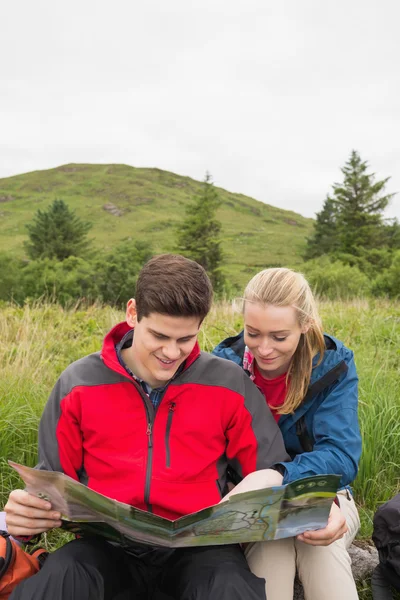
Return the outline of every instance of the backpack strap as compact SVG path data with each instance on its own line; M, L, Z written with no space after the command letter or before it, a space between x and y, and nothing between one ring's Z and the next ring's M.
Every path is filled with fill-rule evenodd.
M0 556L0 579L7 571L9 567L13 557L13 549L9 534L5 531L0 530L0 535L3 539L5 543L5 549L4 556Z
M308 432L307 427L305 420L305 415L302 415L296 423L296 434L298 437L303 452L311 452L313 449L313 441L311 437Z
M309 387L307 392L303 400L304 403L314 397L339 380L340 376L348 371L348 365L342 360L322 377ZM309 434L306 423L305 415L303 414L296 423L296 433L299 439L300 444L304 452L311 452L313 449L314 441L311 435Z

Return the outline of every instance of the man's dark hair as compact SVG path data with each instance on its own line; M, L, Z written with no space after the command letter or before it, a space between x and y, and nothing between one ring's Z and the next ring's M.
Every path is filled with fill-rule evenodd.
M145 264L139 274L136 286L136 292L135 296L138 322L143 317L148 317L152 312L171 316L198 317L201 323L209 311L212 301L213 291L211 282L204 268L196 262L179 255L163 254L153 258Z

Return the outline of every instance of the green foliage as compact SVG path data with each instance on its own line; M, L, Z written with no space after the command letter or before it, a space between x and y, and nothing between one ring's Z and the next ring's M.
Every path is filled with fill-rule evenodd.
M0 300L14 301L22 305L27 299L34 300L41 299L67 306L83 300L86 304L97 301L116 306L123 306L129 298L134 296L137 276L142 266L153 254L150 244L144 242L126 241L115 247L111 252L98 254L95 259L89 260L79 257L71 256L62 261L47 258L26 262L14 258L4 253L0 253Z
M332 197L328 196L320 213L318 213L313 236L307 240L306 258L313 258L327 254L334 255L338 258L347 262L349 257L360 256L368 263L368 256L366 252L384 248L394 248L399 242L399 224L395 221L389 225L385 224L382 213L389 203L394 194L382 195L389 178L375 182L375 175L367 173L368 165L356 151L352 151L350 158L342 169L343 177L343 182L334 184Z
M338 252L333 255L331 259L340 261L347 265L354 266L367 275L372 279L379 273L390 267L393 258L393 254L388 248L374 249L357 248L357 254L350 254L342 252Z
M71 256L83 256L87 251L90 243L86 236L92 224L83 221L73 212L63 200L55 200L46 211L38 210L32 223L27 225L29 241L24 244L31 259L55 258L61 261Z
M394 250L396 249L400 249L400 224L397 218L389 219L385 226L384 231L386 243L389 248Z
M30 298L34 299L43 298L57 302L63 306L68 306L82 299L91 302L98 298L98 290L95 278L95 271L91 263L79 257L71 256L62 261L48 258L31 262L23 269L23 286L24 298Z
M379 275L378 275L373 284L372 289L372 293L377 296L382 296L386 295L390 297L396 298L400 297L400 249L393 256L392 262L389 268Z
M338 214L340 245L340 251L352 253L359 247L367 249L378 248L385 243L383 227L383 219L382 214L394 194L381 195L389 179L389 178L376 182L374 174L367 174L368 163L362 160L359 154L353 150L349 159L342 169L344 180L342 184L333 184L335 204Z
M20 260L4 252L0 252L0 300L8 301L12 300L19 301L21 297L22 292L21 271L23 267L23 262Z
M337 260L331 261L328 256L318 259L314 259L307 262L301 267L315 293L323 298L332 299L340 299L345 300L353 298L362 297L368 294L370 286L369 278L360 271L358 267L345 264Z
M203 189L202 194L196 197L186 207L186 218L179 228L177 248L180 253L202 265L209 275L216 293L222 292L224 283L224 276L221 269L221 265L223 257L220 237L222 224L216 217L219 201L218 195L212 183L210 174L207 173L203 183Z
M144 263L148 261L153 254L150 244L146 242L136 241L137 242L128 241L122 243L117 246L109 253L99 258L96 262L95 269L98 285L99 299L103 302L111 305L124 306L129 298L134 297L135 293L137 277L140 270Z
M307 260L326 254L331 253L337 250L339 246L337 219L337 212L334 200L328 196L327 196L322 209L316 216L316 221L313 236L307 239L307 245L304 258Z

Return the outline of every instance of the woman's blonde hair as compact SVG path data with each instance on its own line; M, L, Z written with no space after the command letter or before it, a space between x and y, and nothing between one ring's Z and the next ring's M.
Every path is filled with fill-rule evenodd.
M264 305L285 306L291 306L296 310L299 326L308 328L307 332L301 334L299 342L287 373L288 389L285 401L277 412L281 414L293 413L303 400L307 392L312 372L312 361L315 355L319 353L319 363L322 359L325 349L322 325L314 297L307 281L302 274L286 268L269 268L260 272L252 278L246 287L244 294L244 309L246 302L252 302Z

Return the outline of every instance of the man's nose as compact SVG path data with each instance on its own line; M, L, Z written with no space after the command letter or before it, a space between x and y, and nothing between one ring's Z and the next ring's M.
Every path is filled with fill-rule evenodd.
M177 343L172 341L167 344L163 347L163 352L166 358L170 360L175 360L179 358L180 354L180 349Z

